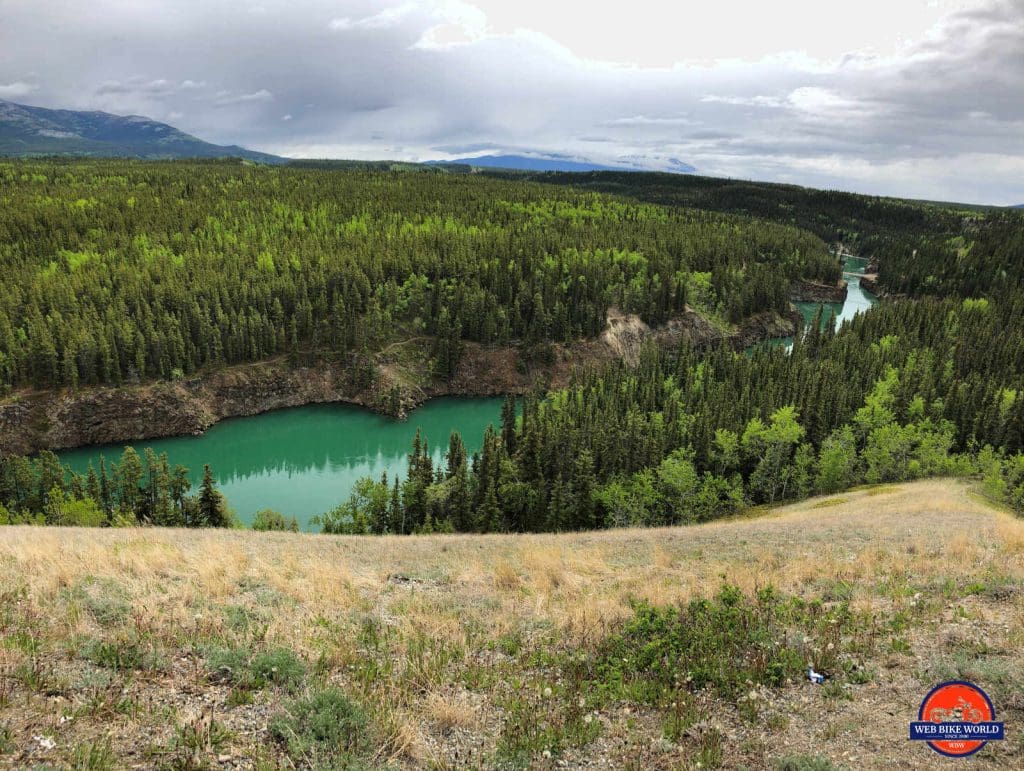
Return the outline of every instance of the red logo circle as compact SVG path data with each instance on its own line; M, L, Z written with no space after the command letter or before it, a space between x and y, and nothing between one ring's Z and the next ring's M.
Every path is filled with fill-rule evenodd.
M919 720L935 723L959 722L978 723L994 720L995 712L993 705L984 691L970 683L957 681L939 685L926 696L920 707ZM963 757L977 752L985 744L985 740L928 741L930 747L941 754L952 757Z

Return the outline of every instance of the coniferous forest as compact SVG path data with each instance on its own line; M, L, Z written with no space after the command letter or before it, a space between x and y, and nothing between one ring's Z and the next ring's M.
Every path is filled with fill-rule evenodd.
M1024 510L1024 217L1017 213L956 208L780 186L645 174L534 175L462 174L415 168L262 167L234 161L175 163L40 160L0 164L0 390L9 401L30 390L76 389L187 377L217 367L278 357L329 356L357 367L400 334L416 333L435 339L433 373L451 375L462 341L519 347L598 336L613 306L657 327L689 307L723 328L765 311L787 314L791 287L800 280L834 284L841 275L835 244L876 260L885 302L836 330L812 321L790 350L647 346L635 367L623 361L580 368L567 387L507 400L502 419L472 456L457 433L438 467L417 436L403 478L362 479L351 498L320 518L327 532L549 531L694 522L726 516L752 504L773 503L856 486L947 474L983 478L987 492ZM0 522L228 526L231 518L208 473L196 495L175 459L127 450L120 460L82 475L69 474L52 453L0 459Z

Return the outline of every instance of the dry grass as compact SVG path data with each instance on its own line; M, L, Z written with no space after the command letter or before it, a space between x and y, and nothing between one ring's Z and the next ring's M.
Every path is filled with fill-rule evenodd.
M372 695L379 716L386 713L388 757L405 766L480 767L499 733L501 681L522 648L593 646L630 615L631 599L673 604L713 593L724 580L751 591L770 583L783 592L817 598L841 589L852 605L885 621L900 612L917 624L904 633L912 652L898 652L886 686L871 683L856 701L825 705L831 722L860 708L887 709L894 716L854 726L851 737L813 744L798 719L776 737L839 762L872 767L926 767L935 760L925 748L901 741L923 687L916 676L939 654L934 628L965 612L990 649L1011 651L1007 666L1017 667L1024 615L1019 588L1024 578L1024 523L987 506L958 482L931 481L855 491L774 510L761 517L691 527L563 535L362 537L198 531L3 528L0 532L0 602L4 602L0 666L9 676L0 687L0 726L11 730L10 750L0 760L17 764L67 763L74 749L112 732L117 765L160 765L151 745L170 746L174 728L201 704L215 711L232 736L206 760L229 754L240 767L281 762L280 748L268 741L265 724L281 694L255 692L253 704L232 705L230 688L209 679L203 664L203 645L282 646L310 663L310 682L337 683ZM82 659L83 641L120 639L126 635L148 641L163 662L143 675L98 669ZM602 739L565 757L571 764L591 755L614 765L661 735L659 725L606 716ZM105 678L122 686L134 705L125 713L84 710ZM644 761L653 768L685 767L688 749L684 745ZM35 665L49 667L49 690L14 670ZM1020 746L1008 741L998 757L988 748L978 762L1006 762ZM370 655L390 667L357 684ZM748 764L768 763L772 742L766 742L766 755L742 756ZM82 593L84 585L108 589L103 597ZM795 710L808 695L795 686ZM51 737L56 746L48 750L36 737ZM27 630L36 643L13 639ZM725 750L738 763L737 745Z

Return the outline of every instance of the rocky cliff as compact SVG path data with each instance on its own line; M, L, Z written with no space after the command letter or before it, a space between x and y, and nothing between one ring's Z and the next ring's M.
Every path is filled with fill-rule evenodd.
M808 281L801 281L794 284L790 291L790 301L795 302L828 303L841 303L846 300L848 289L846 280L842 280L833 285Z
M489 347L467 342L456 373L447 382L432 378L424 363L429 361L431 340L420 337L378 355L372 364L374 375L371 386L361 386L352 366L324 360L307 366L295 366L285 359L223 368L192 379L130 386L89 388L76 391L22 393L0 405L0 455L35 453L43 449L59 450L89 445L137 441L160 437L199 434L223 418L253 415L275 409L327 402L344 402L402 414L427 399L444 395L489 396L524 392L538 384L551 388L566 385L574 368L621 359L634 364L648 339L670 348L685 342L705 348L726 339L739 349L765 339L793 335L799 315L794 308L787 319L772 313L758 314L731 333L720 330L690 308L660 328L653 329L636 316L611 309L606 330L597 339L544 347L541 351L526 351L516 347Z

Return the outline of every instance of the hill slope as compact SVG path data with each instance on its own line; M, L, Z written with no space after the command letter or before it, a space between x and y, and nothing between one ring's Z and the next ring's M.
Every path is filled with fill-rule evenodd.
M782 756L822 757L849 768L934 768L939 756L904 739L922 697L936 682L961 676L985 687L1008 726L1024 719L1024 619L1018 602L1024 574L1024 523L987 506L960 483L941 480L863 490L778 509L765 516L684 528L538 536L442 536L363 538L205 531L0 528L0 579L4 588L0 668L7 673L0 713L0 763L61 765L98 753L118 767L193 762L250 767L275 760L301 765L339 756L340 749L309 732L310 715L326 715L352 754L375 766L390 758L399 767L472 768L511 764L619 767L771 767ZM791 605L784 626L763 629L785 648L800 652L832 677L820 688L794 670L789 683L723 689L733 670L700 669L727 646L711 640L704 653L681 659L692 676L712 678L706 688L686 687L651 703L625 679L630 658L607 657L628 628L636 655L663 641L635 619L629 601L641 598L660 607L715 595L723 578L748 596L770 582L781 596L824 601L824 606ZM1020 767L1021 742L1014 738L987 746L973 762L987 768ZM726 634L744 655L740 629L714 626L736 609L676 634ZM756 625L773 610L769 600L748 621ZM643 683L655 682L656 670L645 671ZM801 618L815 619L800 637Z
M139 116L119 116L97 111L54 110L17 104L0 100L0 155L17 156L31 156L57 154L81 155L101 157L174 158L213 158L229 156L270 163L283 162L278 157L235 146L221 146L208 143L168 125Z

